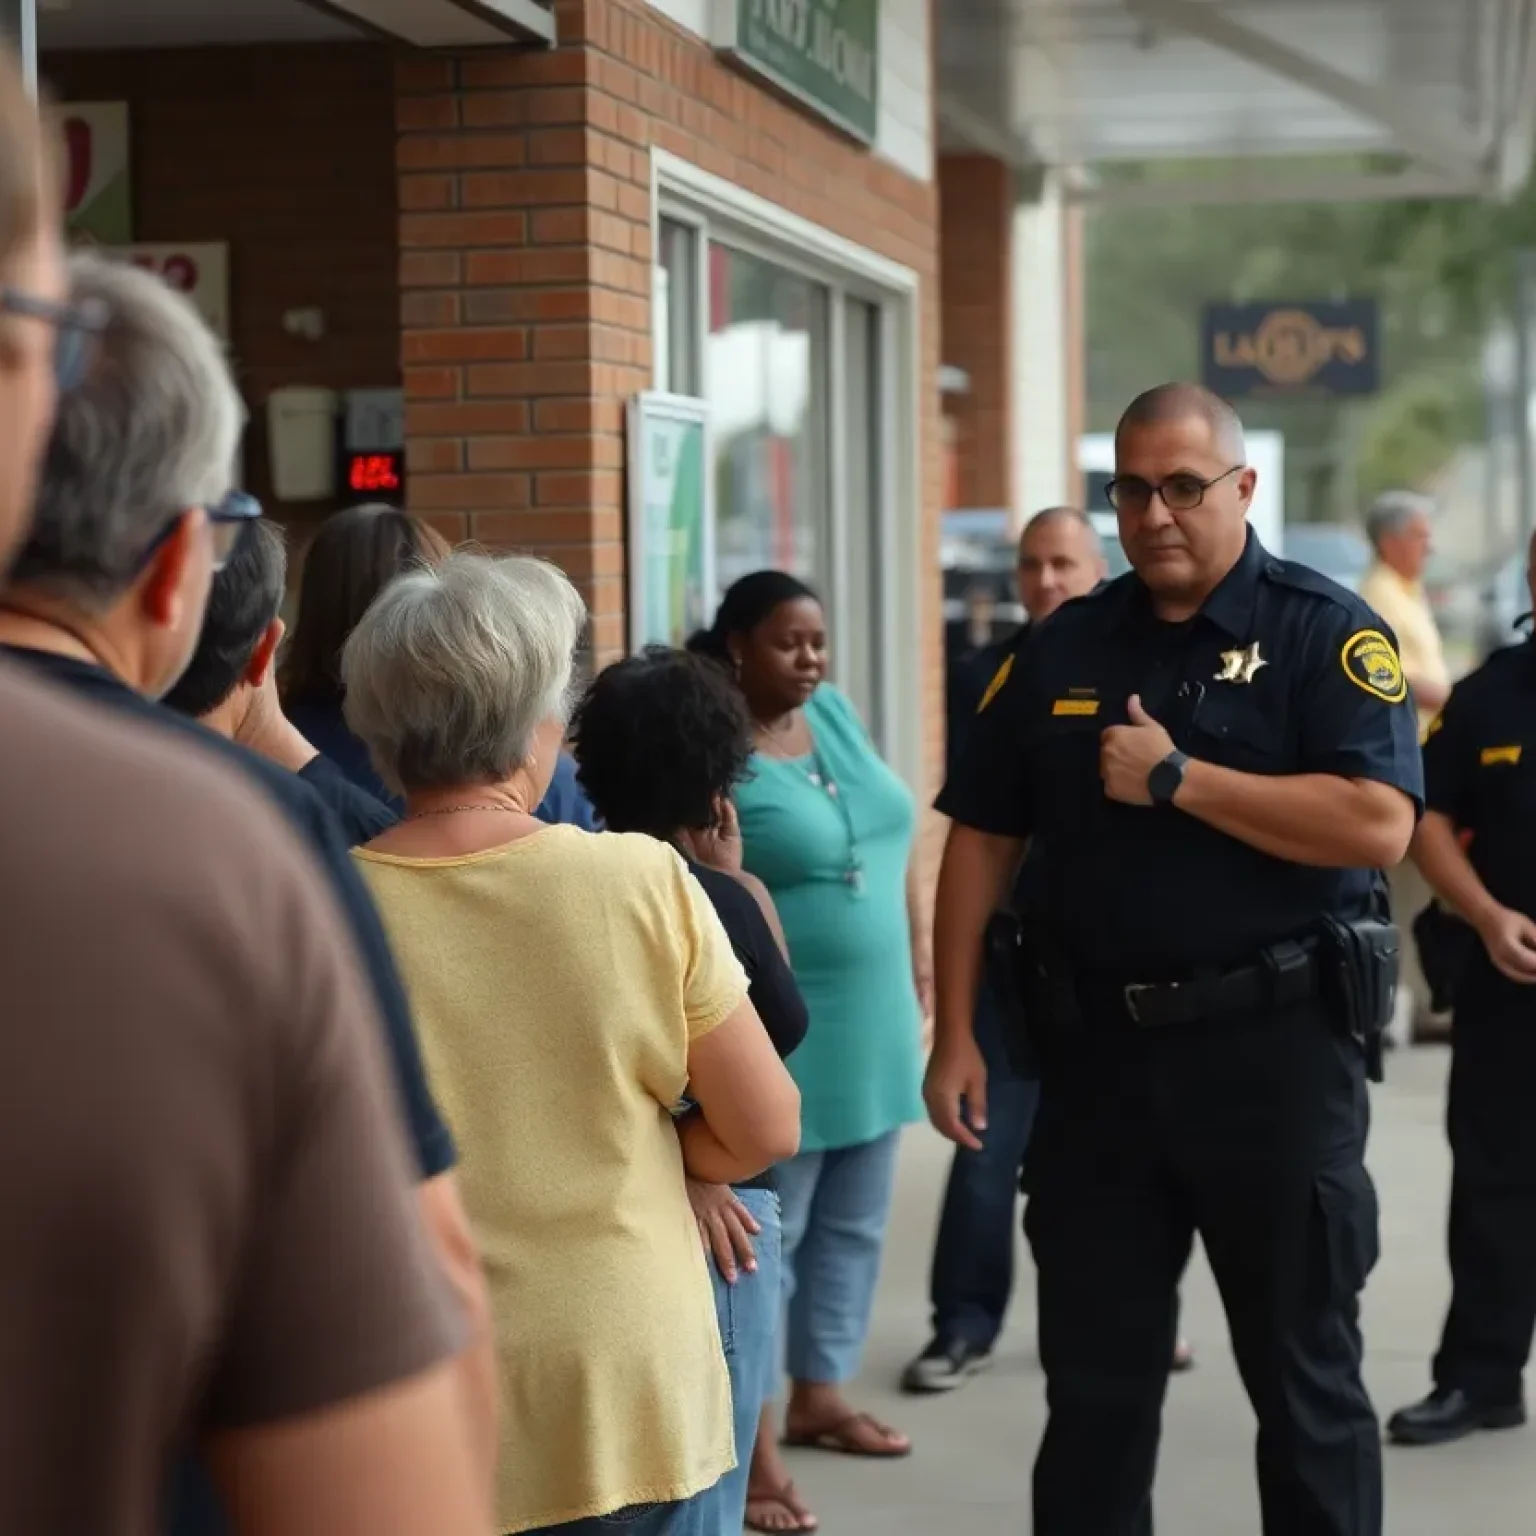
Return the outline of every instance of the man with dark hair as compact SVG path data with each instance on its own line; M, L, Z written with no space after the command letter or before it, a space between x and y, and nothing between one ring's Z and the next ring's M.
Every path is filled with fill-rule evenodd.
M1368 1071L1375 1075L1400 942L1384 914L1383 870L1403 857L1423 801L1416 723L1393 636L1359 597L1307 568L1269 556L1246 523L1256 483L1230 408L1194 385L1168 385L1136 400L1120 422L1108 492L1132 571L1060 610L995 679L937 805L952 819L936 899L937 1021L925 1092L932 1122L955 1142L977 1149L988 1124L988 1069L972 1030L984 933L1025 852L1040 859L1042 894L1020 932L1018 976L1042 1077L1025 1224L1037 1266L1039 1335L1051 1413L1034 1472L1036 1536L1142 1536L1152 1530L1152 1491L1180 1280L1198 1234L1222 1293L1237 1364L1258 1420L1257 1469L1264 1536L1381 1536L1381 1433L1362 1379L1358 1298L1378 1252L1377 1207L1365 1160Z
M354 784L293 725L283 710L276 683L276 660L286 628L279 614L286 587L286 553L281 529L262 519L243 531L228 562L215 576L197 648L186 672L166 696L164 703L308 782L337 818L351 847L363 845L396 822L395 812Z

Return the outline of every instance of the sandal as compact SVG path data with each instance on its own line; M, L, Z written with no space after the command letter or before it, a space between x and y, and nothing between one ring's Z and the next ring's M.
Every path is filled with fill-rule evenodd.
M786 1446L805 1449L813 1449L844 1455L876 1459L899 1459L911 1454L911 1444L878 1448L868 1443L871 1435L887 1442L904 1438L893 1428L880 1422L867 1412L854 1412L835 1424L819 1430L793 1432L786 1429L784 1440Z
M744 1524L746 1529L768 1536L807 1536L819 1528L819 1520L802 1502L792 1481L787 1481L761 1492L748 1491ZM782 1519L762 1514L764 1507L782 1512ZM754 1516L754 1505L760 1512Z

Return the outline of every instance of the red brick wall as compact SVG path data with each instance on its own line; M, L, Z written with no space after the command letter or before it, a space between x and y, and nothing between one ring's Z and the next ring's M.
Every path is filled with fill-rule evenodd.
M924 684L932 719L941 719L936 514L943 481L937 393L938 309L935 193L725 66L699 41L636 0L565 0L559 5L560 49L403 62L399 74L401 273L412 505L453 532L545 551L571 571L594 605L598 654L611 656L623 643L623 408L627 397L651 384L651 146L658 146L918 271L922 275L924 536L933 581L925 585L922 623L932 642Z
M1014 197L1011 170L999 159L976 155L946 155L939 160L939 192L942 275L943 363L963 369L970 378L970 392L949 402L955 424L959 505L978 508L1013 507L1011 350L1012 346L1012 220Z
M264 401L278 385L303 384L333 388L398 387L400 376L393 52L380 44L360 43L61 53L45 56L41 71L61 99L128 101L135 237L139 241L229 240L231 247L232 345L234 359L253 419L247 445L248 481L257 495L270 499ZM281 328L285 310L317 306L325 312L328 331L318 344L290 337ZM272 507L290 520L317 516L325 506Z

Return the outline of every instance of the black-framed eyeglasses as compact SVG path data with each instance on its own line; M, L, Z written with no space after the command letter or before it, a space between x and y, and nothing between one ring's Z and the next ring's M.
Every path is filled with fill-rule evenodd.
M1119 511L1142 511L1149 507L1154 496L1160 496L1169 511L1189 511L1199 506L1210 488L1247 467L1238 463L1217 476L1205 480L1191 473L1176 473L1155 484L1137 476L1117 476L1106 483L1105 494L1110 506Z
M213 538L214 547L213 570L222 570L235 550L242 530L263 516L263 508L257 499L242 491L231 491L216 505L204 510ZM142 573L157 552L173 534L186 514L182 513L170 519L161 529L140 556L137 569Z
M48 299L6 286L0 286L0 311L38 320L53 327L55 332L54 366L57 385L60 391L68 391L80 383L88 367L96 339L107 328L111 311L103 301L91 298L61 301Z

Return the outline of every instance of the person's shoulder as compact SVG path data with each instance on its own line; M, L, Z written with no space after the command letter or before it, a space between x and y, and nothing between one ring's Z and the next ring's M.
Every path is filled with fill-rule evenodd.
M1268 555L1261 569L1262 578L1290 594L1298 594L1298 600L1336 610L1340 616L1368 619L1374 615L1370 603L1358 593L1318 571L1299 562Z
M353 783L334 763L320 753L297 772L296 778L310 787L336 818L350 846L359 846L372 840L396 824L399 818L391 808Z
M1494 698L1507 699L1517 691L1528 695L1536 681L1536 641L1528 640L1495 650L1474 669L1455 683L1452 694L1459 706Z
M698 883L731 932L733 922L749 921L753 915L761 916L756 900L744 884L726 872L686 859L686 869Z
M0 711L7 723L6 751L0 755L0 808L10 829L2 840L11 858L33 839L51 840L61 827L69 827L71 880L87 884L95 874L133 869L147 901L170 890L188 897L213 885L240 890L246 871L258 872L294 846L259 793L206 754L190 749L149 716L109 713L7 667L0 668Z

